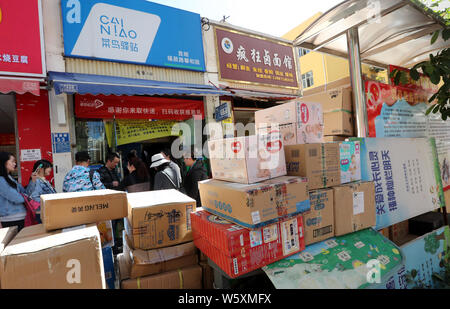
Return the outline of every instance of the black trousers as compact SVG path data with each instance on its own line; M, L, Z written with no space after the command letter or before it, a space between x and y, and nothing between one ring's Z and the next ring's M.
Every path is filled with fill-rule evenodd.
M19 231L24 228L24 221L26 220L18 220L20 221L15 221L1 222L2 229L3 228L15 226L18 226L18 231Z

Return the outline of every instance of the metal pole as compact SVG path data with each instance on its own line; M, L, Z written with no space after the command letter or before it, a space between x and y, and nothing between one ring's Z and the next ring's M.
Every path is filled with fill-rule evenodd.
M352 91L355 109L357 133L357 137L368 137L368 121L366 107L364 87L364 82L362 76L360 52L358 29L356 26L347 31L347 45L349 58L349 66Z

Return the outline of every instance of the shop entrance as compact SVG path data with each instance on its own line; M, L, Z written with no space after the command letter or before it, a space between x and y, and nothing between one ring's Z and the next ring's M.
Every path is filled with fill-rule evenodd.
M12 153L15 157L17 161L17 165L19 163L18 151L16 143L16 125L17 121L16 110L16 105L14 95L0 95L0 151ZM18 176L19 167L13 172L13 176L17 181L19 174Z

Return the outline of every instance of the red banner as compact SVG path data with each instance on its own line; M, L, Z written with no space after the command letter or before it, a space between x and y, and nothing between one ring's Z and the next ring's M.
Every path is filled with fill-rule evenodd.
M191 118L199 114L204 119L204 108L203 101L199 100L191 100L155 97L125 96L111 96L99 95L95 96L89 95L75 95L75 113L78 118L86 118L109 119L115 118L118 119L159 119L183 121Z
M0 73L11 75L44 76L45 70L43 40L43 31L40 18L41 12L41 0L24 0L18 1L4 0L0 0L0 35L1 39L0 58Z

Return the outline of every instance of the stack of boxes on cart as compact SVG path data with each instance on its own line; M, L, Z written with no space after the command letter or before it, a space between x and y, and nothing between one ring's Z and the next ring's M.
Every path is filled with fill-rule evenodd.
M125 220L125 229L123 233L123 253L118 255L121 284L121 289L200 289L204 287L203 276L203 266L199 260L198 250L194 247L190 213L196 211L196 201L176 190L167 190L140 192L136 193L128 193L129 212Z
M323 142L323 121L321 103L300 99L255 112L257 135L209 141L208 145L213 179L200 182L199 187L203 210L191 214L195 244L204 254L230 277L234 278L304 250L307 245L374 226L376 222L374 183L361 181L360 148L359 142Z
M114 268L111 247L112 235L103 233L111 230L110 220L124 218L127 214L127 200L126 193L112 190L99 190L95 191L41 195L41 204L43 224L25 227L17 234L17 227L0 229L0 281L2 289L44 289L48 288L63 289L69 288L88 289L114 287Z

